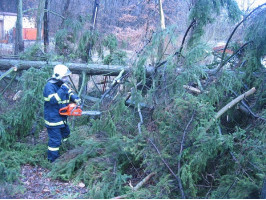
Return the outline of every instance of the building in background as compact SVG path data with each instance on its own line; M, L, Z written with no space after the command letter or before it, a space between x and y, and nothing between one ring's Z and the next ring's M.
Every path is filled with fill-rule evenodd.
M0 12L0 42L3 43L11 43L14 41L15 35L16 22L17 18L17 14L16 13L6 12ZM36 26L35 19L31 18L27 16L23 16L23 39L26 40L36 40L37 32Z
M14 41L15 37L15 32L17 16L17 0L0 0L0 43L11 43ZM24 14L23 19L23 39L26 40L34 40L36 39L37 31L36 26L35 19L30 17Z

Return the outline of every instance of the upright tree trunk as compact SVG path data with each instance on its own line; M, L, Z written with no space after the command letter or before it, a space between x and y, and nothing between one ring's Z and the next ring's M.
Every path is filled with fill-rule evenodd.
M22 0L17 0L17 14L16 31L15 48L15 54L17 55L18 53L23 51L24 49L24 44L22 34L22 17L23 19L22 10Z
M44 15L45 0L39 0L38 10L37 17L37 36L36 43L41 43L42 37L42 27Z
M160 21L160 25L162 33L164 31L166 27L165 26L165 21L164 12L162 6L162 0L159 0L159 5ZM158 50L158 58L157 63L159 63L161 59L162 60L163 59L164 43L163 37L161 36L159 45Z
M100 0L95 0L94 5L93 13L92 17L91 28L92 34L94 30L95 30L97 17L97 16L99 8ZM92 51L93 44L90 42L87 49L87 54L89 59L91 60L92 56L91 49Z
M95 0L93 12L92 21L92 25L91 30L94 30L96 25L96 21L99 8L100 0Z
M162 6L162 0L159 0L159 6L160 18L161 26L161 30L165 30L166 26L165 28L165 21L164 12Z
M63 28L65 20L67 16L67 12L70 4L70 0L65 0L67 1L63 0L65 1L63 12L63 14L62 14L64 18L63 19L61 23L60 28L61 30Z
M44 14L44 49L45 53L47 53L47 49L49 49L49 14L50 4L50 0L45 0L45 8L46 12Z

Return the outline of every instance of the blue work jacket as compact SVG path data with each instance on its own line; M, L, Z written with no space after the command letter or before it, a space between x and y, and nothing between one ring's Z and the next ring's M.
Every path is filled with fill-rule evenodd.
M60 109L67 106L70 102L74 102L74 100L80 98L72 92L72 90L63 85L63 82L52 78L53 79L49 79L44 88L43 94L44 98L44 114L45 126L48 128L54 128L52 127L60 128L65 126L67 122L67 116L61 115L59 113L59 109Z

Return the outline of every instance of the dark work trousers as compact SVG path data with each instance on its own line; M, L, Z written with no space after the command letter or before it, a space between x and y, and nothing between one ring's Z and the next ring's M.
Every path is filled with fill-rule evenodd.
M66 126L62 128L47 128L49 138L48 145L48 160L51 162L55 161L59 156L59 148L63 139L64 142L70 134L70 130L68 125L64 125Z

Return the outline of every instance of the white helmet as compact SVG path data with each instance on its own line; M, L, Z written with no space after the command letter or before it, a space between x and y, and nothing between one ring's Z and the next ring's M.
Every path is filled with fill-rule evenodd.
M66 76L70 75L71 73L71 72L68 68L67 66L60 64L58 66L57 64L54 68L53 75L52 77L56 79L60 79L59 80Z

